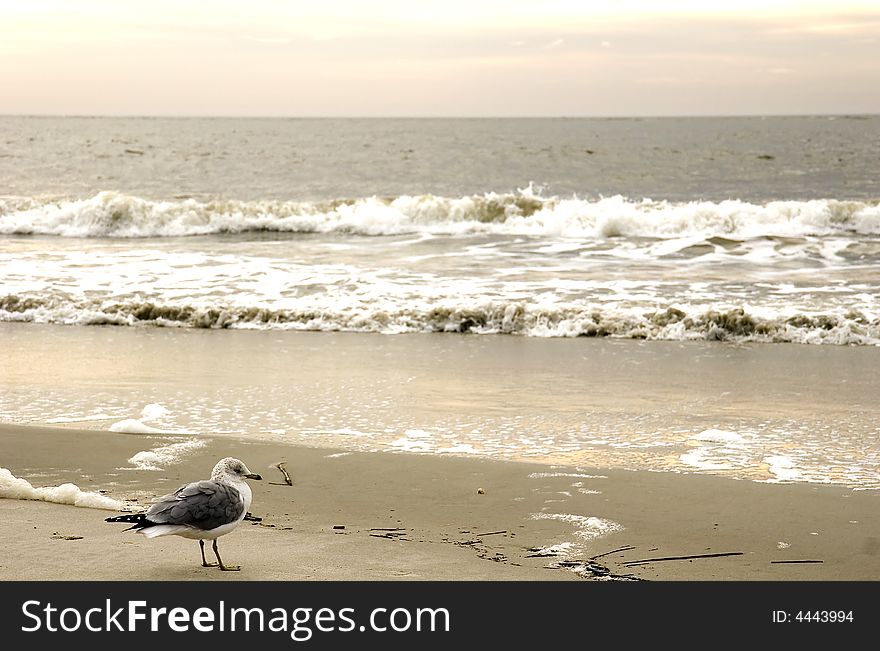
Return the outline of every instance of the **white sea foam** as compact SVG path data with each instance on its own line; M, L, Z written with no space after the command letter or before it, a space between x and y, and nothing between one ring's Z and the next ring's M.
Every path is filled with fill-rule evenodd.
M767 483L780 483L798 481L803 480L803 474L792 457L784 455L769 455L762 460L767 464L768 471L773 477L767 480Z
M137 469L156 471L178 462L185 456L206 445L205 441L198 439L187 440L163 445L150 450L140 451L127 460Z
M529 550L538 555L544 555L548 556L553 555L568 555L575 547L570 541L556 544L544 546L531 550Z
M584 540L590 540L619 531L623 530L623 526L613 521L602 518L572 514L556 513L532 513L531 518L537 520L556 520L566 522L572 524L576 527L575 535Z
M435 451L439 454L480 454L481 452L479 449L470 444L464 443L460 443L451 446L439 448Z
M730 431L711 428L689 437L693 440L718 443L724 443L728 444L735 443L740 443L745 440L743 435Z
M679 456L679 461L688 466L701 470L729 470L734 467L727 461L719 461L713 459L713 451L706 448L696 448Z
M429 433L419 429L410 429L405 431L403 436L395 440L390 443L391 448L401 451L410 452L435 452L435 445L433 441L433 436Z
M168 409L161 405L156 403L146 404L142 411L141 418L142 421L156 420L163 418L169 415L170 413Z
M33 500L72 505L80 507L114 510L123 510L126 506L121 502L96 492L83 491L76 485L72 483L65 483L58 486L44 487L35 487L25 479L16 477L8 469L0 467L0 498L24 500Z
M59 424L85 422L111 420L115 417L102 413L98 414L94 414L82 416L76 416L72 415L55 417L46 419L45 423L54 424Z
M142 410L140 419L126 419L114 423L110 425L109 430L117 433L140 434L192 434L192 432L170 427L155 427L146 423L168 419L172 412L160 404L152 403L146 405Z
M306 436L311 435L333 436L356 437L369 437L373 435L371 433L351 428L335 428L331 429L305 429L301 430L301 434Z
M574 478L603 479L607 479L607 476L603 475L595 475L580 473L549 472L548 472L534 472L529 474L529 478L535 479L563 477Z
M695 447L679 456L679 461L685 465L703 471L722 471L748 467L753 461L752 457L753 453L751 443L754 434L750 432L740 433L721 429L711 428L689 436L689 443Z
M126 419L112 424L109 429L113 432L133 434L161 434L164 430L147 425L142 421L137 419Z

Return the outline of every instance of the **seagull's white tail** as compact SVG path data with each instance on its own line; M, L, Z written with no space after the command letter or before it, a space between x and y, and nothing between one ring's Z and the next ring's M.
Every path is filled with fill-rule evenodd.
M192 531L192 528L182 525L164 525L160 524L147 527L139 530L139 533L143 534L145 537L150 538L167 535L183 535Z

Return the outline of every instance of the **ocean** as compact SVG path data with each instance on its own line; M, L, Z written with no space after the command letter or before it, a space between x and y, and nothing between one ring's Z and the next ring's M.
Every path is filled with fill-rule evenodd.
M159 467L198 446L198 435L215 433L340 448L457 454L719 474L762 481L835 482L859 488L880 486L878 407L880 324L880 115L806 117L590 119L261 119L0 117L0 420L169 435L168 441L144 453L142 467Z

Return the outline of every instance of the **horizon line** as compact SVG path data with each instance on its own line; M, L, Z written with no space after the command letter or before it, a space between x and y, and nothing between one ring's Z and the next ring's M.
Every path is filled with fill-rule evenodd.
M827 117L863 118L880 116L880 111L872 112L846 111L848 112L814 112L792 113L785 112L755 113L629 114L613 114L571 115L566 114L528 115L339 115L281 115L221 114L143 114L131 113L111 114L89 113L10 113L0 112L0 118L41 118L120 119L239 119L292 120L388 120L392 119L407 120L480 120L575 119L620 120L631 119L732 118Z

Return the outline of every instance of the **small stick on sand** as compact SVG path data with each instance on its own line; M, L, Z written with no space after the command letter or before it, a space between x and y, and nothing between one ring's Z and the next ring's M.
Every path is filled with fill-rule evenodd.
M286 462L280 462L274 465L283 475L286 485L290 486L294 485L293 484L292 480L289 474L286 470L284 466ZM276 483L276 485L281 485L280 483Z
M806 564L813 563L823 563L823 560L808 560L774 560L769 562L772 564L789 564L808 563Z
M625 551L635 549L635 546L627 545L622 547L615 549L590 557L592 560L615 553L616 552Z
M644 559L625 562L624 565L628 566L664 561L690 560L694 559L722 557L743 555L743 552L728 552L726 553L720 553L704 554L683 556L661 557Z
M479 533L475 535L477 536L487 536L501 534L506 534L508 530L503 530L499 531L495 531L484 533Z
M372 537L377 537L394 540L408 540L403 537L407 535L406 530L401 530L397 531L388 531L381 533L370 533L369 535Z

